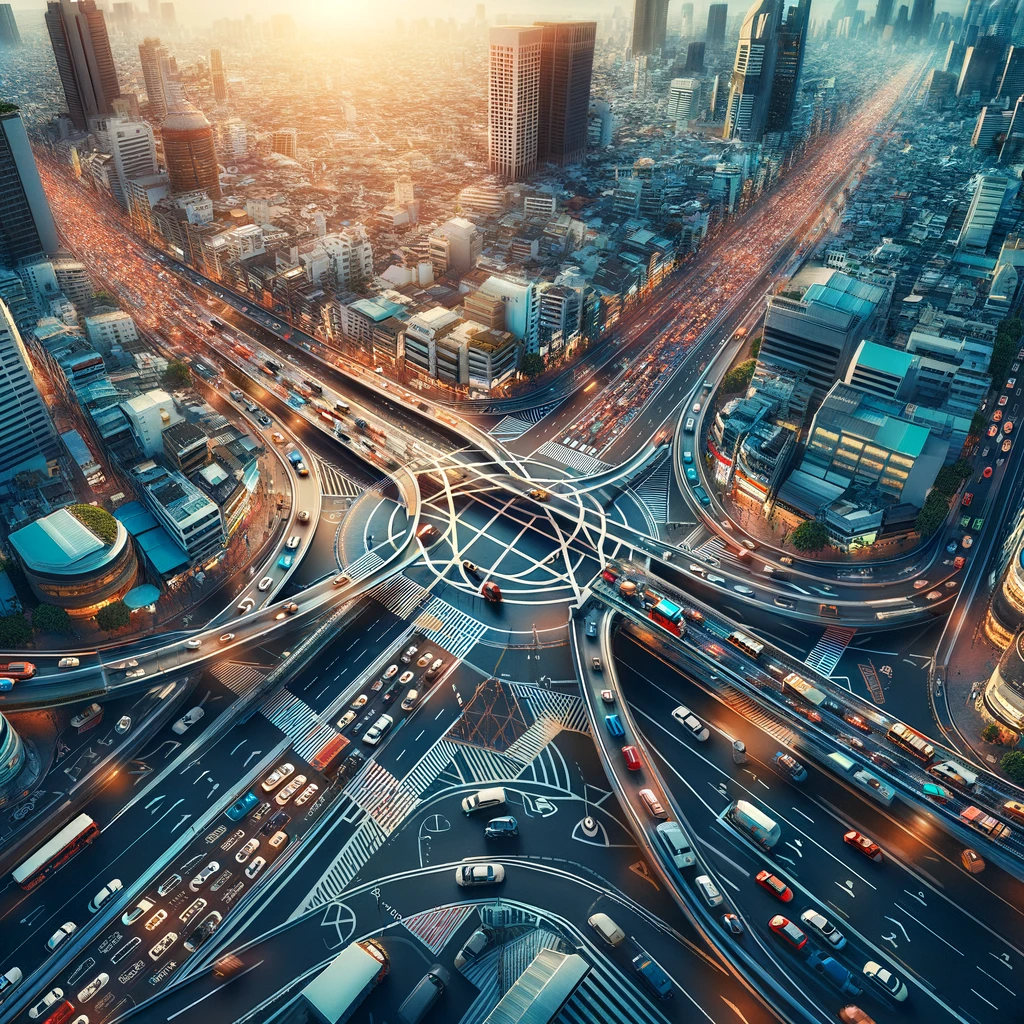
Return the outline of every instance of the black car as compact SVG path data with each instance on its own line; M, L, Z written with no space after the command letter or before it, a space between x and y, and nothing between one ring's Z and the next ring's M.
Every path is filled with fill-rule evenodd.
M264 836L269 836L276 832L284 829L291 820L291 816L282 810L273 815L263 827L261 831Z
M514 837L518 835L518 824L516 818L512 816L504 816L495 818L490 820L485 827L484 836L489 839L510 837Z

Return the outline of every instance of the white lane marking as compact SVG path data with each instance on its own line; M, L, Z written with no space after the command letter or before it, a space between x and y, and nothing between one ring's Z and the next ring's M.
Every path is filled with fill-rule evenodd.
M928 905L925 901L923 897L924 894L922 893L915 894L910 891L905 889L904 892L922 904L920 905L927 907Z
M963 957L964 955L961 951L946 940L942 935L923 923L903 907L898 904L894 904L895 907L941 941L951 949Z
M975 968L988 977L998 985L1003 988L1013 996L1016 997L1015 991L1011 989L986 971L977 964Z
M806 814L794 806L791 809L803 817L812 824L814 824L814 819L811 818Z
M904 925L900 920L885 914L885 919L890 921L898 927L903 933L904 937L909 944L912 941L909 936Z
M999 1010L998 1006L987 999L975 990L972 987L970 991L982 1001L991 1007L995 1010Z

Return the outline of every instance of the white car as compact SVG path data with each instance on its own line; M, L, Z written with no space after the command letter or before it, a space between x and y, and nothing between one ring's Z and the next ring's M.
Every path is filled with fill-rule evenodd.
M864 976L883 989L897 1002L904 1002L908 997L908 989L905 983L900 978L887 968L873 961L867 961L862 970Z
M289 550L296 550L300 543L300 537L296 535L291 536L286 543L286 548Z
M119 735L123 735L130 730L132 723L131 717L127 715L123 715L118 721L115 726L115 730Z
M293 774L295 766L290 763L285 763L278 766L275 770L270 773L262 783L262 787L265 792L272 792L284 779Z
M276 794L275 800L280 806L286 804L307 781L306 776L299 774L295 778Z
M738 593L745 596L754 596L754 591L750 587L740 584L736 584L733 589Z
M386 680L392 678L397 674L398 670L398 664L392 664L387 668L383 674L383 678Z
M31 1019L37 1019L43 1016L57 1003L63 999L64 994L62 989L58 987L48 992L45 996L30 1009L28 1014Z
M69 921L61 925L58 929L47 941L46 945L49 950L54 950L69 936L75 932L77 927L74 922Z
M476 863L462 865L456 869L455 878L458 885L464 887L501 883L504 879L505 873L503 865L495 863Z
M691 711L687 707L680 705L673 709L672 716L677 722L690 732L695 739L702 742L708 739L709 735L709 731Z
M221 635L218 640L222 643L227 643L231 641L235 638L235 634L230 632Z
M262 869L265 866L266 862L265 858L259 856L254 858L247 866L245 869L245 874L249 879L253 879Z
M260 846L260 840L257 838L252 838L244 846L239 849L235 855L236 861L241 864L246 862L250 857Z
M62 669L67 668L76 668L80 666L80 659L77 657L64 657L59 660L58 667Z
M164 935L149 951L150 958L157 961L169 947L177 940L178 936L176 932L171 931Z
M106 973L100 973L86 986L81 990L77 994L78 1001L84 1003L91 999L109 983L109 975Z
M295 800L294 806L300 806L309 801L319 790L319 786L315 783L310 783Z
M121 879L113 879L96 894L89 903L88 907L91 913L97 912L114 894L122 889Z
M261 593L267 591L273 584L273 577L267 576L262 578L258 584L258 589Z
M144 926L146 930L153 931L167 918L168 912L163 909L158 909L146 922Z
M383 714L366 731L363 735L362 740L365 744L373 746L377 745L386 732L389 730L393 723L391 715Z
M246 597L238 603L237 610L238 614L247 614L255 607L255 600L251 597Z
M414 674L413 670L408 670L403 672L399 678L399 682L401 685L405 685L412 681Z
M204 709L200 707L196 707L188 711L188 712L173 724L172 731L176 734L181 735L197 722L204 717L205 713Z
M725 578L715 574L708 573L706 576L706 580L710 583L718 585L723 585L727 582Z
M146 673L146 669L141 667L139 668L133 669L126 672L126 678L142 678Z
M309 521L310 517L308 510L300 510L297 515L298 521L305 523Z
M122 923L127 926L131 925L149 911L153 906L153 902L147 899L142 899L135 907L125 912L122 916Z
M189 887L192 892L197 892L213 875L219 871L221 865L216 861L211 861L190 881Z

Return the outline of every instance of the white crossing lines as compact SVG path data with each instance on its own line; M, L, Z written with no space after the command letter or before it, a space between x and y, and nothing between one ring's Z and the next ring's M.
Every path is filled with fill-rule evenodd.
M282 689L265 701L261 710L265 717L292 739L295 751L301 757L307 760L336 734L335 730L321 721L316 713L306 703L286 689Z
M582 474L596 474L612 467L611 465L591 456L555 441L548 441L537 449L533 454L544 456L570 468Z
M619 975L596 964L563 1008L558 1019L566 1024L628 1024L641 1020L648 1024L668 1024L667 1019L652 1005L651 1001Z
M450 767L458 747L442 737L425 752L402 781L402 787L419 796L443 773Z
M363 808L380 826L385 835L391 834L419 802L418 796L401 787L397 778L375 761L369 762L357 776L345 788L345 794Z
M805 660L805 664L826 677L830 677L843 654L856 632L856 628L836 626L829 626L823 635L810 651Z
M335 858L292 915L293 918L336 900L370 857L383 845L386 835L374 819L368 816L356 829Z
M754 724L786 745L792 745L796 739L796 734L764 710L760 705L744 694L727 685L720 688L720 692L727 703Z
M347 566L345 572L353 580L358 581L370 575L378 568L385 563L374 551L368 551Z
M578 696L561 693L523 683L511 683L510 687L520 702L526 702L536 718L546 717L557 721L562 729L590 735L589 722L585 705Z
M487 631L488 626L440 598L434 597L414 622L414 626L430 640L446 649L457 659L464 658Z
M506 757L519 761L524 766L533 761L562 729L561 723L546 717L542 717L535 721L524 733L508 747L504 753Z
M520 775L524 767L521 762L496 751L462 744L457 744L453 764L464 782L477 784L488 782L512 781Z
M440 952L474 909L472 905L443 908L422 913L403 919L402 923L411 933L421 940L435 956Z
M368 596L380 603L399 618L407 619L417 607L425 602L430 595L430 592L401 573L385 581L370 591Z
M552 403L541 407L524 411L503 417L500 421L490 428L489 433L494 437L500 440L507 441L517 439L548 415L558 403Z
M723 540L716 536L711 538L694 551L701 559L711 556L723 564L732 566L744 573L749 572L749 563L742 562L732 551L728 550Z
M669 507L669 498L671 479L671 465L669 460L664 460L656 469L647 476L645 480L633 489L633 493L648 509L655 522L663 524L668 521Z
M215 664L211 670L212 675L220 682L238 695L243 696L265 679L269 672L258 666L232 662Z
M344 496L355 497L362 493L364 488L347 477L341 468L313 454L313 461L320 481L323 494L327 496Z
M579 773L570 773L566 760L558 746L550 743L526 766L519 777L519 781L533 781L567 793L573 793L573 784Z

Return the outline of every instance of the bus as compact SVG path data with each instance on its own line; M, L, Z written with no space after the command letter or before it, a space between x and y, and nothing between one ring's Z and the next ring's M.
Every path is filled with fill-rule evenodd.
M770 849L776 844L782 834L779 824L745 800L737 800L727 807L723 815L732 825L763 848Z
M754 660L758 660L764 649L764 645L758 641L739 631L732 631L726 639L732 645Z
M791 693L816 707L820 706L826 699L824 694L805 680L796 672L791 672L783 678L783 691Z
M681 607L662 597L648 612L648 617L658 625L677 636L681 636L685 626L681 621L683 616L683 611Z
M903 723L897 722L891 726L887 733L887 739L927 764L934 760L935 749L925 736Z
M233 345L233 352L239 356L247 360L251 359L255 353L252 348L241 343L237 343Z
M36 852L14 869L12 876L17 884L25 890L32 890L65 864L86 846L99 836L100 828L91 817L85 814L80 814L65 826Z
M387 975L389 970L389 957L383 946L373 938L350 944L315 978L302 989L299 997L313 1019L321 1024L344 1024L355 1012L373 987Z

